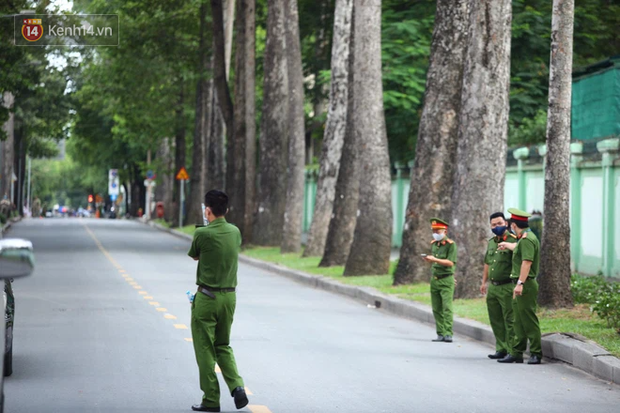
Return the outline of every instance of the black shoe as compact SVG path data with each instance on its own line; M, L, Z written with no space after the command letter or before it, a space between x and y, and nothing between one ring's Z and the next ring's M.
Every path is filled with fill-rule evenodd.
M497 351L495 354L491 354L487 356L491 359L504 359L502 358L506 357L507 353Z
M232 395L234 398L235 405L237 409L241 409L248 405L249 401L246 394L245 389L242 387L237 387L237 388L233 390Z
M444 342L448 343L452 343L453 341L453 340L452 336L447 336L449 335L445 336L444 337Z
M197 405L193 405L192 408L193 411L210 412L220 412L220 407L208 407L201 405L203 404L199 404Z
M524 363L523 358L521 358L515 357L509 354L504 357L504 358L496 360L498 361L496 362L503 363Z
M437 338L432 340L434 342L443 342L445 341L445 337L440 335L438 335Z
M526 364L532 365L541 364L541 356L536 355L532 355L528 361L528 363Z

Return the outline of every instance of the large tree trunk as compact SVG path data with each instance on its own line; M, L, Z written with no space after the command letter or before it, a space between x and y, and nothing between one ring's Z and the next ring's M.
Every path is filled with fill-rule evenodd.
M461 298L479 297L479 283L483 268L483 258L490 232L489 227L489 214L504 209L503 200L506 161L510 75L511 14L511 0L477 0L471 5L469 42L464 72L457 155L457 166L452 201L453 208L450 229L458 246L458 256L456 297Z
M4 123L3 128L7 136L6 140L2 141L0 145L2 145L2 159L0 160L2 163L2 168L0 171L1 176L0 181L0 199L4 198L9 199L11 194L11 186L13 170L14 146L14 113L10 111L8 120ZM14 102L14 96L9 92L4 92L3 97L3 105L5 108L12 109Z
M185 167L186 159L186 135L185 120L183 112L184 106L184 93L183 86L181 86L181 90L177 104L176 113L175 153L175 176L181 167ZM175 181L174 200L174 207L173 226L179 226L179 209L182 208L182 200L180 200L180 186L183 181Z
M390 167L383 104L381 53L381 0L355 0L355 18L354 23L355 41L354 92L354 109L353 114L356 139L360 148L360 180L364 183L359 190L358 216L351 250L345 266L344 275L362 275L387 274L389 269L392 237L393 215L391 201L391 184Z
M264 61L264 85L263 110L261 130L258 196L258 208L253 235L254 243L267 246L280 246L282 238L282 232L286 202L286 167L288 150L288 77L286 53L286 34L284 20L285 16L283 0L274 0L269 2L267 21L267 31Z
M420 258L420 254L428 253L430 234L429 218L437 216L449 221L451 214L451 199L456 159L458 130L464 62L467 43L469 0L438 0L431 48L430 63L427 78L423 109L417 138L415 162L411 174L411 183L399 261L394 277L394 285L405 284L427 280L430 274L428 265Z
M305 125L303 77L302 60L299 33L299 20L297 0L285 0L286 42L289 94L288 130L289 134L286 203L282 235L281 252L286 253L300 252L301 242L303 207L305 175Z
M163 138L156 154L156 158L160 167L157 172L160 183L156 186L155 195L156 201L163 202L164 208L164 219L168 222L172 222L173 208L173 195L175 178L173 172L174 166L171 154L170 139L168 138Z
M315 207L307 245L303 256L312 256L324 254L326 239L333 208L337 180L347 122L348 74L351 30L352 0L337 0L334 19L334 30L332 47L330 100L323 142L316 196Z
M249 140L255 141L255 111L254 107L255 95L255 0L238 0L236 47L235 66L235 102L233 114L233 132L228 147L227 180L230 202L229 221L238 226L245 244L250 241L248 220L252 215L252 201L248 198L248 186L253 186L254 179L248 179L248 169L254 176L255 170L255 143L253 143L253 155L248 156L248 149ZM250 195L253 196L253 187Z
M571 114L574 7L574 0L553 0L550 70L548 121L547 128L547 155L545 173L545 191L544 206L545 224L543 228L542 245L546 247L541 249L539 304L550 307L573 307L573 300L570 288L571 269L570 264L570 222L567 218L570 212L570 160Z
M204 194L204 187L202 187L205 154L204 150L205 132L204 127L206 114L204 104L204 95L207 91L208 85L206 78L207 57L206 54L206 17L207 7L204 0L200 5L200 22L198 71L199 77L197 83L195 116L192 155L192 168L190 178L190 188L188 196L187 219L188 224L203 224L201 203L201 199Z
M256 63L255 58L256 50L255 0L240 0L239 13L243 15L243 24L239 23L244 32L243 61L236 66L237 80L244 85L237 84L235 92L243 95L243 99L237 100L238 111L235 116L239 125L243 125L245 129L244 145L245 171L244 183L245 193L243 207L244 211L243 238L245 244L252 241L255 206L256 182L256 132L255 109L255 94L256 80L255 69ZM241 48L237 47L238 54Z

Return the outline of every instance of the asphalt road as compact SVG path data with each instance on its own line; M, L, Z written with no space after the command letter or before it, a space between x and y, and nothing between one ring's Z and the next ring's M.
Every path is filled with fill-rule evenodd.
M34 275L14 281L16 308L13 374L5 383L7 413L158 413L187 412L201 397L189 326L190 309L185 292L194 288L196 263L186 256L189 242L135 222L86 219L43 219L25 221L15 225L7 236L28 238L34 242L37 265ZM239 273L238 304L232 340L239 368L250 394L250 406L243 411L256 413L367 412L559 412L620 412L620 388L601 381L559 362L537 366L499 364L485 357L493 350L488 346L456 335L454 344L432 343L433 327L399 318L337 295L305 287L287 279L242 265ZM235 412L233 400L222 390L222 412Z

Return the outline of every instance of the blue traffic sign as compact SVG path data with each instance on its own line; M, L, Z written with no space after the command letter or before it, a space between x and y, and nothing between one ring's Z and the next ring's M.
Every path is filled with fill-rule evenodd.
M146 175L147 179L153 179L154 177L154 171L152 170L148 170Z

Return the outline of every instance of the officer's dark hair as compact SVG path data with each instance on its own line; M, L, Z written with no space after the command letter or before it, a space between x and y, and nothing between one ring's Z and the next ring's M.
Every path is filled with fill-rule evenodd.
M490 215L490 221L496 218L501 217L505 222L506 220L505 216L503 212L496 212Z
M529 227L529 223L528 221L514 220L512 221L518 228L523 229L527 228Z
M225 215L228 209L229 198L223 191L215 190L210 190L205 194L204 201L205 207L209 207L214 215L217 217L220 217Z

